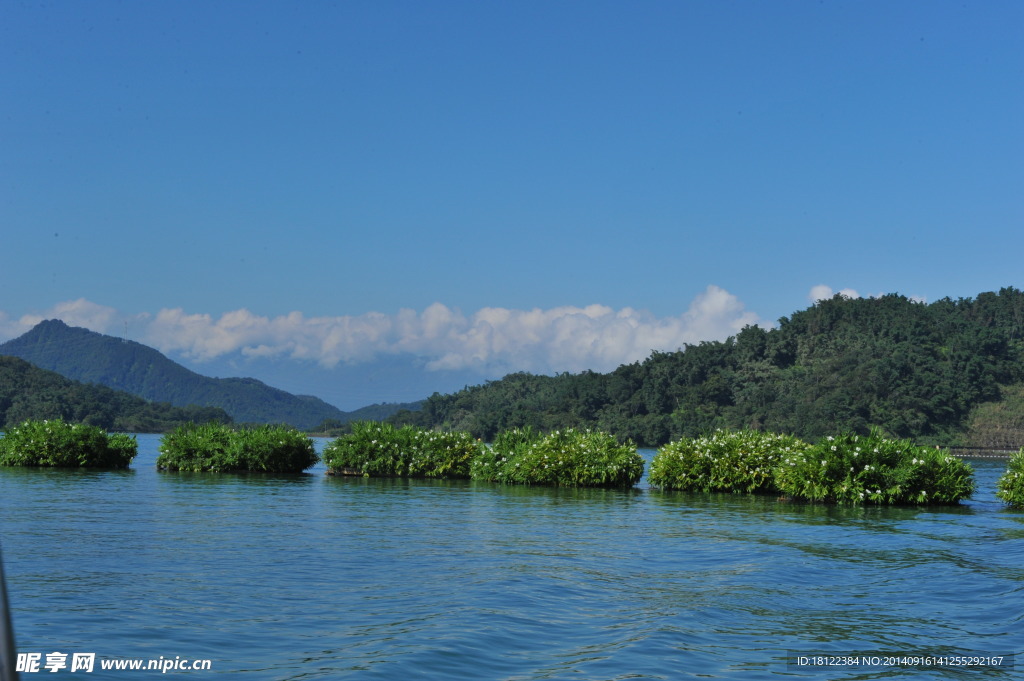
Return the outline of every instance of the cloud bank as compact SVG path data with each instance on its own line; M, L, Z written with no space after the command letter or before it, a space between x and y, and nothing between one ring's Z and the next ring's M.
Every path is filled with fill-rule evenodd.
M837 293L830 287L824 284L820 284L812 287L808 295L810 301L815 302L832 298ZM847 298L856 299L861 297L857 290L846 288L837 292Z
M808 295L808 299L813 303L832 298L837 292L827 285L820 284L812 287ZM849 288L845 288L838 291L843 297L851 299L857 299L862 297L857 290ZM926 296L916 295L908 295L907 298L912 301L926 304L928 300ZM868 298L879 298L885 295L885 293L879 292L880 293L868 294Z
M60 319L70 326L83 327L102 333L117 334L119 324L123 332L123 324L131 319L133 323L139 320L143 320L149 315L136 315L131 317L120 314L116 309L94 303L83 298L59 303L45 311L26 314L14 320L6 313L0 310L0 341L20 336L42 321L50 319Z
M131 317L131 337L167 353L200 362L229 356L258 357L314 361L326 368L372 362L389 355L410 355L420 358L428 370L473 370L490 373L523 370L542 373L586 370L609 371L622 364L644 359L654 350L670 350L705 340L721 340L761 320L733 295L716 286L710 286L693 300L684 315L661 318L629 307L617 310L601 305L524 310L488 307L468 315L437 302L421 311L404 309L394 314L372 312L355 316L307 317L299 311L276 317L262 316L241 308L218 316L191 314L179 308ZM71 325L119 335L126 318L115 310L82 299L60 304L50 310L12 320L0 312L0 330L7 338L21 334L43 319L58 318Z

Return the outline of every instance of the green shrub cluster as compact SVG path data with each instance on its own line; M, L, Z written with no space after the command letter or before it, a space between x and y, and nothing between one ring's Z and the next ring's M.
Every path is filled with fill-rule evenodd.
M296 429L280 425L264 425L248 429L237 430L220 423L195 424L191 422L162 437L157 467L170 470L226 472L231 471L254 471L284 473L300 472L311 467L319 460L311 439Z
M909 440L886 439L876 430L866 437L850 434L826 437L813 446L792 437L746 431L728 433L720 431L710 437L674 442L660 449L652 463L650 479L652 485L666 489L746 492L781 493L794 499L844 504L871 503L897 505L953 504L971 496L974 490L973 471L969 465L945 451L913 445Z
M443 432L423 430L410 426L396 427L388 423L363 421L352 424L350 433L333 440L324 449L323 458L330 472L380 477L401 477L463 479L470 478L470 463L482 450L482 444L464 432Z
M1005 502L1015 508L1024 508L1024 447L1016 453L1011 456L1007 469L997 482L997 496Z
M780 490L793 498L834 503L923 504L954 504L971 496L974 490L973 470L970 465L942 450L914 445L908 440L887 439L874 430L869 436L846 434L836 437L828 436L803 453L786 456L777 468L776 483Z
M652 461L649 477L650 484L661 489L707 492L769 493L778 491L775 484L775 470L783 456L800 453L808 449L808 444L792 436L750 430L732 431L717 430L713 435L692 439L683 439L672 442L660 448Z
M409 425L396 427L388 423L358 422L352 424L352 432L335 439L324 448L323 458L330 472L378 477L468 478L495 482L573 486L633 486L643 474L643 460L632 443L621 445L612 436L602 433L569 429L543 436L529 428L501 432L489 448L465 432L441 432L420 429Z
M483 480L493 482L506 482L504 472L506 468L515 468L515 463L521 463L521 459L527 450L542 439L542 434L529 426L500 431L495 437L491 445L482 449L481 453L474 459L471 465L471 477L476 480Z
M133 436L120 433L109 434L97 426L68 423L60 419L36 421L26 421L7 431L0 440L0 465L11 466L38 466L84 468L127 468L137 453L137 442Z
M528 428L499 432L492 446L474 461L472 472L474 479L508 483L587 487L632 487L643 476L644 462L632 441L621 445L612 435L597 431L569 429L555 431L542 437Z

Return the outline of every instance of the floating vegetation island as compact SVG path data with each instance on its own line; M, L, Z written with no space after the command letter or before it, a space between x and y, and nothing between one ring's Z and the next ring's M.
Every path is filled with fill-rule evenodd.
M733 431L720 430L707 437L677 440L662 447L653 459L649 476L650 485L666 490L675 490L705 492L776 493L775 470L784 456L797 454L807 450L810 445L794 437L751 430Z
M133 436L120 433L109 434L97 426L67 423L60 419L36 421L26 421L6 432L0 440L0 465L76 468L119 469L127 468L137 453L137 442Z
M642 478L644 462L632 443L621 444L609 434L569 429L542 435L529 429L518 429L499 433L492 446L487 446L466 432L447 432L424 430L409 426L398 428L386 423L361 422L353 424L351 433L336 439L325 447L323 457L331 474L373 477L407 477L480 480L505 483L586 487L630 487Z
M633 442L619 443L612 435L598 431L570 429L558 430L542 436L527 428L499 433L492 446L486 449L473 463L472 475L474 479L506 483L585 487L632 487L641 479L644 469L644 461Z
M426 431L410 426L396 427L387 423L364 421L354 423L350 433L331 441L323 450L323 459L332 475L359 475L369 477L400 477L454 479L466 479L470 477L470 464L484 446L465 432Z
M1011 456L1007 469L997 482L997 496L1012 507L1024 510L1024 447Z
M236 430L219 423L187 424L164 436L156 463L160 469L200 472L204 471L219 472L242 471L285 473L298 473L311 467L319 461L310 438L296 429L278 425L265 425L247 429Z
M775 493L797 500L844 504L865 504L914 505L955 504L971 496L974 490L973 471L970 465L942 450L914 445L908 440L886 439L877 430L866 436L847 434L836 437L830 435L812 446L793 437L752 431L728 432L720 431L709 437L673 442L660 449L653 462L650 479L652 485L665 489Z
M776 470L776 483L782 492L796 499L834 503L870 503L900 505L956 504L974 493L973 470L969 464L943 450L913 445L909 440L886 439L876 432L866 436L846 434L836 437L828 436L805 452L785 457Z
M923 505L956 504L974 494L974 469L967 463L941 449L914 445L910 440L888 439L875 429L868 435L845 434L825 437L813 445L789 435L750 430L718 431L708 436L671 442L657 451L650 466L649 484L661 490L779 495L785 499L836 504ZM350 433L327 443L322 456L330 475L476 480L495 483L575 487L631 488L643 477L644 461L632 441L621 442L606 432L567 428L544 434L526 427L500 432L489 446L465 432L449 432L365 421L352 424ZM268 425L239 429L218 423L189 424L163 436L156 465L163 470L224 472L241 471L288 473L303 472L319 462L311 437L293 427ZM26 421L0 436L0 465L87 468L127 468L138 452L135 436L107 433L98 427L58 420ZM1014 508L1024 508L1024 448L1011 457L1008 468L997 483L997 496Z

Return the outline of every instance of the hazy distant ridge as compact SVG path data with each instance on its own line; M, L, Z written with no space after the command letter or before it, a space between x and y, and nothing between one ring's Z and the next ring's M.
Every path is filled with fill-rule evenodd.
M237 422L286 423L302 428L314 428L326 419L349 420L348 414L315 397L294 395L251 378L213 378L198 374L176 363L154 349L136 342L100 334L80 327L70 327L60 320L46 320L21 336L0 345L0 355L11 355L74 380L106 386L158 402L167 402L176 406L195 405L221 407Z

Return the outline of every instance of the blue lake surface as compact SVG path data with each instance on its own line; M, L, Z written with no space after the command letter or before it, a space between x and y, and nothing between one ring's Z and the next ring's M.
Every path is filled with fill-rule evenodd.
M959 508L849 508L785 503L774 498L658 492L643 483L632 491L549 489L475 483L332 478L320 467L298 476L166 473L154 468L160 436L139 435L139 455L128 472L90 472L0 468L0 535L20 652L95 652L98 658L211 659L212 671L103 671L24 674L30 678L473 679L737 679L1022 678L1008 665L987 668L888 666L804 667L795 664L798 655L1006 656L1024 650L1024 513L1007 510L993 494L1004 460L973 460L979 492Z

